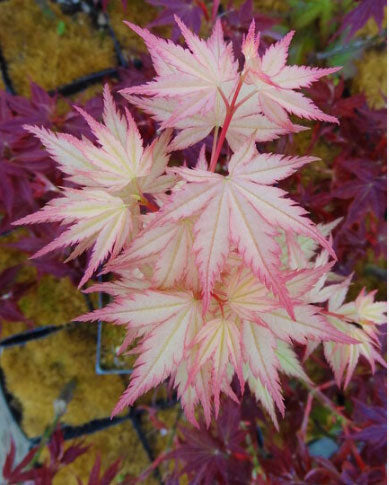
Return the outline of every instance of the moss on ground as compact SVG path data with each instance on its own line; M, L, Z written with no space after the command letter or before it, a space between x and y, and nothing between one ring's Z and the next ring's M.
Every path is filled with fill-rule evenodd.
M37 326L46 325L59 325L70 322L76 317L86 312L87 308L83 295L72 283L69 278L63 278L59 279L49 275L45 275L35 287L19 300L19 305L24 315L33 321Z
M353 92L360 92L365 94L369 106L374 109L384 108L386 105L387 83L387 60L386 51L368 50L363 55L360 61L356 61L357 70L357 74L354 78L352 88Z
M95 84L93 84L89 86L85 89L78 93L68 98L69 99L71 100L71 104L82 105L84 104L91 99L94 98L99 95L102 95L103 91L103 85L99 83Z
M104 323L102 328L101 351L101 366L105 369L129 369L133 368L136 357L135 355L117 355L117 352L125 337L126 332L125 327L113 325L108 323Z
M3 245L0 251L0 272L7 268L18 264L22 265L16 280L20 283L31 283L31 287L26 292L18 301L19 307L25 317L32 321L35 326L54 325L61 325L70 322L77 316L88 311L83 294L73 285L69 278L56 278L50 275L45 275L37 281L37 270L29 261L26 253L14 248L4 246L18 241L22 236L26 234L26 230L22 229L14 231L0 239ZM1 339L27 329L25 322L4 322L1 329Z
M155 454L159 454L167 451L167 449L172 447L174 435L175 435L178 422L182 416L182 410L180 404L177 404L171 407L157 411L155 418L159 421L161 426L164 425L164 428L159 429L155 426L146 413L144 415L142 425L149 442L152 444Z
M108 13L111 25L120 44L123 49L124 53L128 60L131 56L131 52L136 51L147 52L144 42L140 39L139 35L132 31L123 21L128 21L144 27L156 17L157 10L150 5L145 5L144 0L133 0L129 2L127 8L123 9L121 0L110 0L108 7Z
M79 77L116 65L116 59L112 40L107 33L97 30L93 27L87 14L81 13L71 16L64 15L57 4L52 2L27 0L6 0L0 3L0 42L8 67L10 77L18 94L28 96L30 79L34 81L47 90L53 89L61 85L72 81Z
M4 236L0 236L0 272L11 266L23 263L23 266L25 266L28 261L28 257L26 253L23 252L18 249L10 247L9 246L16 242L22 237L27 235L28 231L25 229L17 229ZM24 267L21 271L25 271Z
M63 468L53 480L53 485L77 485L76 476L80 477L83 483L87 483L90 471L92 469L97 453L101 456L102 464L102 470L104 470L120 457L122 461L122 466L120 472L123 475L129 474L135 477L139 476L149 465L150 463L136 432L129 420L119 425L94 433L83 438L83 444L91 446L88 452L81 456L74 462L70 465ZM153 485L158 483L152 476L141 482L146 485Z
M119 376L112 375L102 376L95 374L96 325L91 324L75 324L65 330L56 333L44 339L29 342L24 347L14 347L4 350L0 358L0 364L5 376L6 385L8 390L20 404L22 411L22 428L29 437L40 435L52 421L54 416L53 404L60 394L66 384L75 379L76 385L73 396L68 406L67 412L62 419L64 423L75 426L86 423L93 419L101 419L109 416L124 388L124 384Z

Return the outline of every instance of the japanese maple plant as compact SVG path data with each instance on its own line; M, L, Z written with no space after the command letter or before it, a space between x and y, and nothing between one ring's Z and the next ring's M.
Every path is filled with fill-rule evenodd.
M126 337L119 351L139 354L129 386L118 402L114 414L133 404L139 396L169 377L189 420L196 425L200 403L207 424L220 408L220 392L237 401L246 384L277 425L277 411L285 413L279 371L310 382L293 348L294 342L308 346L306 356L323 341L326 356L339 386L348 384L360 356L367 358L374 372L375 362L385 364L378 351L379 343L377 326L385 322L385 303L374 301L374 294L362 292L355 301L345 302L351 276L345 279L330 271L337 258L331 246L331 230L337 223L315 226L305 211L275 185L306 164L316 162L316 157L294 157L259 152L257 144L306 129L292 121L288 115L334 123L338 120L323 112L298 90L338 70L286 65L292 31L259 55L260 36L253 21L241 47L245 61L242 68L234 57L232 47L224 41L222 26L218 19L208 40L201 40L176 18L187 47L156 37L146 29L127 23L145 41L157 72L153 81L120 91L128 101L154 118L160 125L159 136L145 148L131 112L120 113L106 85L102 124L80 109L96 139L91 141L29 125L25 128L37 136L73 185L60 190L61 196L50 201L42 210L16 221L16 225L58 221L65 227L61 235L34 255L38 257L61 247L74 246L68 260L90 250L89 264L79 286L84 286L95 273L113 273L116 278L90 286L84 291L102 291L111 295L111 304L77 319L81 321L103 320L126 327ZM174 152L201 143L196 166L174 166ZM232 385L235 375L239 386Z

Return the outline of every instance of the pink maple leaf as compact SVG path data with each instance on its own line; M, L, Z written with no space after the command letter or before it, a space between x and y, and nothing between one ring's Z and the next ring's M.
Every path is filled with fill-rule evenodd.
M75 249L67 261L73 259L86 250L93 247L88 267L78 286L83 285L106 258L116 256L131 239L131 232L137 231L139 212L138 200L145 205L150 204L143 194L151 194L155 196L171 188L176 178L171 175L163 175L168 161L168 145L171 134L167 131L145 149L134 120L127 110L125 118L116 109L107 85L104 92L104 124L99 123L83 111L79 110L86 120L97 139L98 147L85 138L80 140L70 135L58 134L36 127L25 127L38 137L65 174L74 182L83 187L79 189L64 188L61 192L62 197L54 199L38 212L18 220L13 224L29 224L57 221L70 226L56 239L36 253L33 257L38 257L61 247L76 245Z
M232 45L227 45L224 40L220 20L216 21L211 37L207 41L203 41L189 30L179 18L174 17L184 37L189 49L185 49L167 40L158 38L148 31L129 22L125 23L143 38L152 57L157 74L156 79L142 86L136 86L122 90L122 94L141 94L161 96L180 100L181 102L168 119L170 125L190 115L202 112L212 111L217 99L221 97L218 90L226 84L233 85L238 76L237 63L233 58Z
M174 193L169 203L163 207L161 222L176 221L196 215L200 215L194 226L194 249L201 279L205 309L207 307L214 283L222 269L232 245L236 246L244 261L252 270L280 299L288 310L292 313L292 306L279 272L280 262L280 248L275 239L280 229L297 233L313 238L331 251L327 242L308 219L303 217L305 211L290 200L284 198L285 192L270 185L294 172L299 167L316 159L311 157L287 158L277 155L259 154L253 144L247 144L234 154L229 163L229 173L228 177L198 169L175 168L174 172L180 175L187 183L181 190Z
M252 94L251 103L259 103L261 112L272 121L292 130L292 125L286 113L292 113L302 118L313 119L338 123L337 118L327 115L314 105L312 101L295 90L303 87L307 87L322 77L338 71L339 67L323 69L300 66L286 66L289 46L295 31L292 31L279 41L269 47L261 58L258 53L260 39L259 34L255 35L255 25L254 20L250 26L247 36L243 39L242 50L245 56L245 69L246 75L245 80L252 88Z

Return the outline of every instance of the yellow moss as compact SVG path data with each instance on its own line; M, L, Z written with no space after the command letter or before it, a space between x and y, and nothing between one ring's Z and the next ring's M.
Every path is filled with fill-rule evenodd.
M132 0L128 3L128 7L124 10L122 6L121 0L111 0L108 7L108 11L110 22L120 44L124 50L124 54L128 59L132 51L136 51L147 52L144 42L139 38L140 37L122 22L125 20L134 23L143 27L150 22L156 17L157 10L151 6L145 4L144 0ZM130 52L126 52L128 49Z
M370 17L366 24L365 24L363 28L356 32L356 36L365 37L373 37L379 34L379 33L381 29L377 24L374 18L375 17ZM387 22L386 7L385 9L384 20L382 28L386 28Z
M103 92L103 85L100 83L96 83L98 84L93 84L88 87L82 91L73 96L69 97L71 101L79 104L84 104L91 99L95 97Z
M173 439L173 435L175 432L178 418L179 420L182 412L180 404L164 409L158 411L156 417L160 421L165 424L165 428L161 430L156 429L152 422L149 418L147 414L144 415L143 420L143 428L148 439L148 440L152 445L153 450L156 456L167 450L167 448L172 446Z
M71 425L79 425L94 419L99 419L109 416L124 388L121 377L111 375L99 376L95 372L96 326L87 324L75 324L69 328L54 334L46 338L30 342L23 347L16 347L5 350L1 356L0 363L5 376L7 389L22 406L22 427L28 436L40 435L53 419L53 403L67 383L76 378L77 383L74 394L62 421Z
M368 103L371 108L378 109L385 107L386 103L387 83L387 65L386 52L384 51L369 50L365 52L361 60L356 62L357 70L357 74L353 80L352 89L354 93L360 92L365 94Z
M4 246L10 244L17 242L19 239L27 234L27 230L23 229L19 229L14 231L13 231L6 235L0 237L0 272L11 266L19 264L26 262L28 258L25 252L13 248Z
M168 398L168 393L167 388L165 384L162 384L152 389L140 397L136 402L137 405L151 405L157 401L163 400L167 400Z
M58 86L72 81L81 76L110 67L116 64L112 39L108 35L93 28L87 14L79 13L73 16L64 15L57 4L50 2L36 2L32 0L7 0L0 3L0 44L7 62L10 76L18 93L29 96L29 83L31 79L47 89L53 89Z
M5 84L4 84L2 76L0 74L0 91L3 90L5 90Z
M118 368L132 368L136 359L136 355L117 355L117 351L125 338L126 331L124 327L113 325L109 323L104 323L102 331L101 360L102 367L107 369Z
M339 152L339 149L330 145L319 139L315 144L313 149L310 155L319 157L328 164L330 163ZM301 156L306 155L310 147L312 140L312 130L310 129L293 135L293 140L294 142L293 149L296 155L300 155Z
M84 298L81 292L75 288L69 278L58 279L50 275L44 275L37 286L36 286L19 300L19 305L24 315L28 318L34 321L35 325L58 325L69 322L77 316L87 311L87 309Z
M46 325L59 325L70 321L77 316L87 311L87 309L84 298L81 292L77 290L68 278L59 279L49 275L43 276L37 283L37 272L35 267L28 262L27 255L23 252L17 249L4 247L0 247L0 272L9 267L18 264L23 264L16 280L18 282L32 283L32 287L19 299L19 306L23 314L37 326ZM23 322L4 322L2 326L1 339L26 329L26 324ZM8 235L1 238L2 244L10 244L15 242L26 234L26 230L22 229L13 232Z
M87 483L91 470L98 452L102 460L102 470L104 470L120 457L122 460L122 466L120 470L121 475L130 474L135 477L140 475L149 465L150 463L135 430L130 421L121 424L87 436L83 440L85 445L90 445L88 452L81 456L74 462L60 471L53 480L53 485L77 485L76 475L82 480L82 483ZM153 485L157 482L152 477L143 482L147 485ZM46 451L42 458L48 458Z
M3 339L27 330L27 328L28 328L26 323L22 321L2 321L0 325L0 338Z
M142 426L148 441L151 445L155 457L170 450L173 444L173 440L177 430L177 425L182 416L182 410L180 404L175 405L175 406L160 410L156 413L156 418L166 426L162 429L157 429L146 412L142 417ZM161 475L164 476L168 471L172 472L174 468L174 460L162 462L160 466ZM188 483L185 479L184 481L180 481L180 483Z
M338 147L331 146L322 140L318 140L309 154L321 158L319 160L307 165L301 169L301 182L305 185L316 182L318 183L324 179L328 178L331 175L328 169L332 164L333 159L335 158L340 151ZM310 149L312 138L312 130L307 130L294 135L294 144L293 146L294 154L302 156L306 155Z
M36 270L32 265L28 263L27 255L23 252L9 247L0 246L0 273L4 270L10 267L18 264L22 265L16 278L16 283L33 282L36 278ZM20 322L14 322L2 321L0 328L0 337L2 339L26 330L26 323L22 321ZM19 229L12 232L6 236L2 236L0 239L1 244L9 244L14 243L28 232L24 229Z

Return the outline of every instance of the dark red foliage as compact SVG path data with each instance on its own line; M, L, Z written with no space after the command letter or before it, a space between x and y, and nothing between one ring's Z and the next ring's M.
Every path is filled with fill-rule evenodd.
M212 484L216 483L236 485L249 482L252 467L251 458L245 446L246 433L242 426L241 407L230 400L226 400L223 404L221 413L213 426L209 430L202 421L198 429L191 428L182 426L179 431L180 437L176 449L167 455L164 459L175 459L178 466L176 470L169 478L171 484L176 483L180 476L187 474L192 484Z
M39 278L45 274L51 274L58 278L69 276L73 282L78 282L84 267L85 257L77 258L72 265L66 264L62 262L69 250L59 250L36 259L32 259L31 262L37 268ZM60 234L61 229L52 224L42 224L30 228L28 235L12 243L6 244L7 247L11 247L22 251L31 256L40 249L42 245L47 244Z
M181 33L174 19L174 15L179 16L186 25L198 35L204 15L209 16L207 9L204 2L192 0L145 0L151 5L162 8L161 12L152 22L148 24L148 27L152 27L164 25L173 25L171 36L172 40L177 41L181 34Z
M363 459L368 463L378 467L386 462L387 453L386 452L387 444L386 440L387 436L387 408L386 385L386 375L385 371L379 371L374 377L369 379L365 376L357 376L353 383L355 391L353 399L354 407L352 417L355 424L355 432L351 434L351 438L360 446L362 444L361 454Z
M75 443L65 448L65 443L61 429L58 427L53 433L47 446L50 456L49 462L43 464L42 469L46 469L46 475L52 479L59 470L61 468L72 463L80 456L84 454L88 450L89 446L82 446L82 443Z
M386 446L386 435L387 429L386 425L387 421L387 414L386 405L378 406L368 405L359 401L355 400L356 408L356 412L364 418L362 423L363 429L353 435L353 439L356 440L362 441L370 445L379 450L381 448Z
M49 459L42 464L35 463L37 454L41 451L40 445L33 447L18 465L14 465L16 450L14 442L12 440L2 471L2 476L5 482L0 482L5 485L16 485L20 483L30 483L36 485L52 485L54 478L60 469L69 465L75 461L78 457L88 452L89 446L84 446L79 442L74 442L66 447L61 429L58 427L51 436L47 446L49 453ZM110 485L118 475L120 467L120 459L111 464L100 477L101 471L101 456L97 454L94 464L91 470L87 485ZM83 483L78 477L77 479L79 485ZM119 482L124 485L126 481Z
M386 206L385 202L386 184L386 175L381 164L368 159L351 159L343 160L338 158L335 162L335 172L337 176L337 182L338 187L333 189L331 195L335 198L351 200L347 213L347 217L344 223L349 226L365 219L368 215L372 215L376 220L380 220L384 219Z
M53 195L57 185L62 183L62 179L49 156L41 150L40 143L23 129L24 124L36 124L47 127L53 127L55 122L61 121L56 114L56 98L50 96L35 84L31 84L31 99L15 96L5 92L0 92L0 189L0 210L5 213L0 224L0 233L11 228L10 221L27 214L33 209L38 209L47 198Z
M29 480L36 480L40 478L41 472L37 469L24 470L26 469L34 457L37 450L36 448L31 449L28 453L19 464L15 466L14 462L15 458L16 450L15 444L13 440L11 440L10 448L6 457L2 471L2 476L5 481L5 485L10 485L17 484Z
M17 283L16 281L21 265L16 265L6 269L0 273L0 336L1 334L1 329L2 321L23 321L30 326L32 326L34 322L29 321L22 313L17 303L20 297L29 289L31 285L26 283Z
M100 479L101 459L100 454L97 454L95 461L89 476L88 485L110 485L119 472L120 466L120 459L117 460L111 465L108 468L104 473ZM78 484L82 485L81 479L78 479Z
M385 13L385 8L387 4L386 0L359 0L357 4L349 13L345 15L338 33L345 31L347 31L347 35L346 40L348 40L360 29L365 25L369 18L374 17L378 27L382 26Z
M355 267L355 263L365 257L368 248L373 248L377 257L384 256L386 249L385 224L386 206L386 110L372 110L367 106L364 96L360 94L350 96L343 81L341 80L336 86L330 81L315 83L310 90L309 94L322 109L337 116L340 122L338 127L315 124L312 130L312 139L308 152L314 151L315 145L323 141L329 146L338 151L331 159L323 160L327 165L319 180L313 180L306 184L301 183L301 175L298 174L287 181L288 189L292 191L296 200L306 207L318 222L328 222L342 216L342 220L335 230L334 244L337 255L343 266L337 268L344 273L350 273ZM286 142L281 140L279 148L296 153L293 140L285 146L280 146Z
M271 17L254 11L253 6L253 0L246 0L238 9L234 6L234 2L230 0L221 18L223 25L224 37L232 42L235 56L242 62L243 60L241 47L243 35L246 33L252 20L255 19L256 27L261 33L260 53L263 53L269 45L265 38L269 37L274 40L280 38L280 35L271 28L278 23L279 19L273 16Z
M51 485L54 477L62 467L70 464L87 451L88 447L81 446L79 442L66 447L62 432L58 427L51 437L47 446L50 456L49 462L45 462L41 465L33 463L35 458L40 449L40 445L32 448L18 465L14 466L15 454L16 451L14 442L11 440L11 445L4 464L2 472L5 481L5 485L11 485L20 483L24 483L30 479L34 485ZM103 485L108 485L108 481Z

